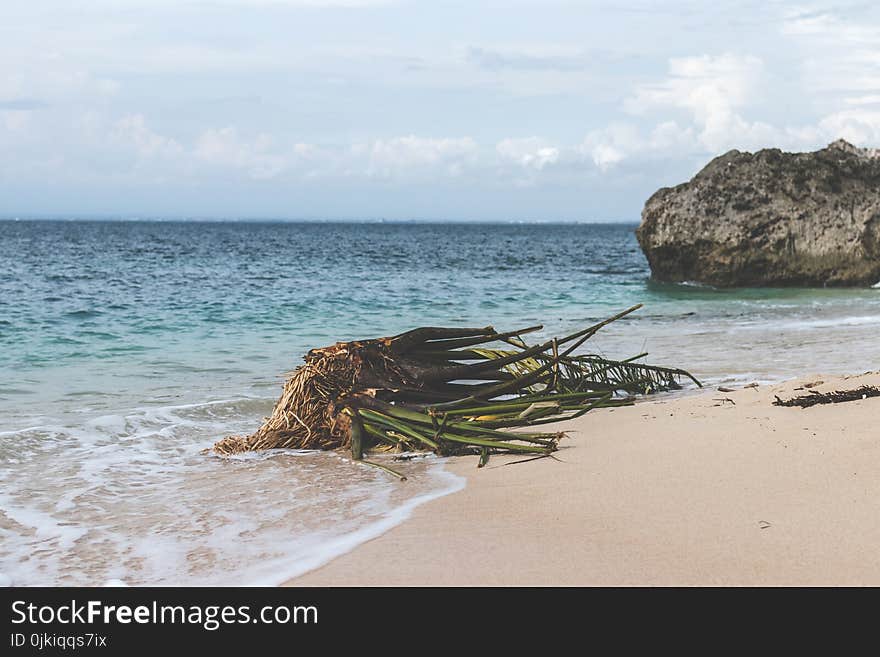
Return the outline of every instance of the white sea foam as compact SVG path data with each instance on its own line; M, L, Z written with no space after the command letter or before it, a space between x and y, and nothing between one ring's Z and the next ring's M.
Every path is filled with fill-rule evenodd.
M273 564L263 564L261 568L250 571L251 580L249 585L277 585L323 565L363 543L379 536L406 520L418 506L435 499L462 490L465 486L465 479L444 470L441 464L435 464L430 473L437 485L435 489L411 498L398 506L389 508L379 519L356 530L321 543L303 547L295 558L284 558Z
M875 325L880 324L880 314L875 315L866 315L820 318L802 318L778 320L771 323L764 321L756 321L738 324L734 326L734 330L759 331L777 330L782 331L799 331L837 327L855 327Z
M257 424L271 401L246 399L148 408L84 419L77 425L59 422L6 432L0 444L0 477L5 482L0 494L0 569L21 585L116 584L218 585L227 584L275 585L318 566L403 521L421 503L462 488L464 480L444 471L440 460L434 457L404 464L410 479L404 484L334 453L276 450L224 459L199 453L221 435L248 430Z

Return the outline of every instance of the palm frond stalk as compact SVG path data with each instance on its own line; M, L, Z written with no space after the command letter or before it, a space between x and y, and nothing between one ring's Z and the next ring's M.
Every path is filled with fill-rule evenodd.
M529 428L576 418L593 409L632 404L636 394L679 388L682 378L701 384L686 371L634 362L647 354L617 361L594 355L575 355L574 351L603 327L642 307L637 305L583 330L529 346L521 336L543 328L538 326L498 333L493 327L475 328L422 327L391 337L338 343L309 351L286 383L271 416L250 436L229 436L216 443L213 450L222 455L274 448L317 449L350 449L352 458L360 461L369 450L432 451L440 455L477 454L483 466L491 454L501 452L545 456L555 451L563 432L533 430Z

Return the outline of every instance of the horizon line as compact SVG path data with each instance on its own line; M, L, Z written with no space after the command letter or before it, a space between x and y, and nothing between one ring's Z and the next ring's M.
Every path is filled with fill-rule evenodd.
M118 223L276 223L351 224L528 224L543 225L566 224L600 224L609 225L638 224L640 219L472 219L448 218L378 218L372 217L350 218L325 218L259 217L173 216L166 215L146 216L80 215L76 216L40 215L10 215L0 215L0 222L95 222Z

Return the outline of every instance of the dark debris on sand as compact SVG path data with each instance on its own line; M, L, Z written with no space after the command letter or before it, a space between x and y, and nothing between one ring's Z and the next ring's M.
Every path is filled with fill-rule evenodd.
M777 396L773 404L777 406L795 407L805 408L820 404L825 404L838 403L861 400L867 398L880 396L880 388L873 386L863 386L856 389L823 393L816 391L811 391L810 394L800 396L787 400L783 400Z

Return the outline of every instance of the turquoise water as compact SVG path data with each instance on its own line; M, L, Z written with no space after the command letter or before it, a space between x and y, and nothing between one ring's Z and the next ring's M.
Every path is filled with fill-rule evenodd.
M0 222L0 478L0 572L20 583L99 583L112 578L134 583L269 583L315 564L403 514L414 502L458 486L430 460L408 465L420 474L402 486L331 454L283 453L226 461L198 453L224 434L251 431L270 410L285 375L307 349L345 339L386 335L425 324L513 327L544 323L545 336L580 327L639 302L643 310L609 327L584 347L617 358L650 351L650 361L685 367L710 383L778 380L809 372L854 372L879 367L880 290L716 290L695 285L654 285L630 225L185 223L161 222ZM229 572L223 565L230 558L244 564Z

